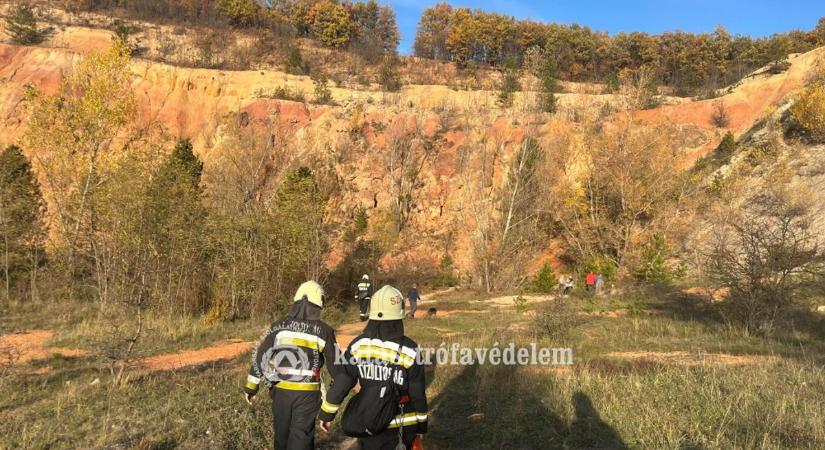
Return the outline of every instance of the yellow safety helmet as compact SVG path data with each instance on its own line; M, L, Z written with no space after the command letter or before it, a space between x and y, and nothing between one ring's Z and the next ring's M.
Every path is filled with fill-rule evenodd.
M370 303L369 314L369 319L381 321L398 320L403 319L403 297L400 291L389 285L385 285L373 295Z
M297 302L301 300L305 297L309 302L323 308L324 290L322 286L313 280L309 281L305 282L298 288L294 297L294 302Z

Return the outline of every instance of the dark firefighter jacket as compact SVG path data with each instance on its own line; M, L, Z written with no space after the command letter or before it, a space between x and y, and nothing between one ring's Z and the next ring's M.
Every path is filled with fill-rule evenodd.
M320 308L306 300L301 300L293 305L292 310L286 318L272 325L256 350L253 362L244 387L245 392L255 396L261 383L283 389L299 391L320 391L320 372L326 361L328 365L328 370L333 368L337 347L334 330L320 319Z
M367 298L371 298L372 294L372 284L368 281L361 281L357 286L357 298L359 301Z
M363 388L373 384L380 384L391 378L400 388L402 393L407 393L410 401L405 405L403 415L399 410L394 420L390 423L389 428L394 429L402 425L405 433L427 433L427 402L425 394L425 377L423 367L416 359L418 346L413 340L403 335L403 330L395 336L388 333L375 332L376 328L392 326L390 322L382 322L370 321L363 334L354 339L345 352L343 361L336 367L334 381L322 404L319 420L332 421L346 396L358 381ZM385 369L393 364L397 361L398 372Z

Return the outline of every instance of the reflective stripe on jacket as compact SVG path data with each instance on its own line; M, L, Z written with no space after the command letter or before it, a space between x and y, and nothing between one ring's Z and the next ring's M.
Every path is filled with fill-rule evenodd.
M358 383L364 388L373 384L384 384L390 379L400 387L401 392L406 392L410 401L404 406L403 415L399 409L395 419L390 423L389 428L396 428L403 425L405 433L426 433L428 412L427 401L425 393L425 376L423 366L417 360L418 346L413 340L405 336L395 341L376 339L362 335L354 339L344 354L343 360L336 363L334 380L326 398L322 403L318 419L328 421L333 420L351 389ZM393 366L396 370L386 370Z
M253 362L243 389L250 395L256 394L261 383L282 389L309 391L307 390L320 390L320 371L327 361L329 370L333 369L332 363L335 359L338 350L333 329L320 320L307 320L292 318L288 318L273 324L256 349Z

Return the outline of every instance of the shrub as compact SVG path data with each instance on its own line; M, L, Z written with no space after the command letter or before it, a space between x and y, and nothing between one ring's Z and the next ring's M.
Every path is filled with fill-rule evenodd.
M643 66L635 70L627 69L623 69L618 75L621 84L625 86L625 93L631 106L640 109L652 109L662 105L662 100L658 92L654 70L648 66Z
M731 132L727 132L720 143L716 150L719 153L723 155L728 156L733 154L736 148L736 144L734 136Z
M349 43L351 35L354 29L354 25L349 14L343 5L327 1L323 1L315 4L312 8L312 12L314 12L314 19L311 25L311 31L316 38L325 44L332 47L341 47Z
M682 263L675 265L670 262L670 249L664 237L659 234L655 234L648 243L644 245L642 250L641 261L634 274L637 279L650 282L662 282L666 283L682 277L685 272L685 267Z
M378 73L378 82L384 90L393 92L400 90L402 85L400 79L397 69L397 58L393 56L386 56Z
M723 101L719 100L714 103L714 109L712 115L712 123L718 128L727 128L730 122L728 114Z
M368 215L365 208L359 207L355 214L354 223L354 227L356 232L359 236L365 234L368 230Z
M130 27L127 24L120 20L116 20L114 24L113 30L115 34L115 38L119 40L124 43L127 43L130 35L131 35L132 31Z
M534 325L537 332L541 335L545 336L555 344L563 344L569 341L573 336L575 330L587 320L584 316L578 314L578 310L572 302L566 301L550 301L540 310L535 319Z
M454 274L454 263L452 257L447 253L444 254L439 265L439 272L432 280L432 287L449 287L458 285L458 280Z
M818 83L814 83L801 91L797 96L794 103L790 109L792 115L802 128L809 133L811 138L817 141L825 141L825 84Z
M228 19L231 24L236 25L251 25L257 18L259 11L258 3L254 0L217 0L215 7L216 10Z
M730 296L724 304L728 319L739 322L751 331L770 330L779 316L789 311L794 304L803 301L813 293L809 290L825 275L825 253L819 245L819 237L812 225L814 218L804 204L793 202L781 195L769 192L750 198L742 215L717 229L708 265L712 278L729 290Z
M320 74L313 75L312 78L314 85L314 102L318 104L333 104L332 94L328 84L328 79L324 74L318 73Z
M618 76L615 72L607 75L604 81L604 85L605 85L603 93L606 94L613 94L619 92L621 86L620 81Z
M34 8L26 4L18 4L11 9L5 19L5 32L11 39L14 44L27 45L39 43L43 38L43 32L38 29Z
M214 49L215 49L215 36L209 32L201 36L196 40L195 45L198 51L198 65L209 68L217 66L216 60L217 60Z
M308 68L307 64L303 60L302 55L299 48L295 47L290 47L287 51L287 62L285 70L287 73L295 75L304 75L308 72Z
M291 88L285 85L276 87L270 97L270 98L284 100L300 102L305 102L305 96L303 92L299 89L295 88Z
M558 287L558 279L550 263L546 261L536 274L528 287L528 291L538 293L552 293L556 291Z
M784 55L783 57L772 62L769 67L768 70L769 73L775 75L784 72L790 68L791 64L788 60L788 56Z

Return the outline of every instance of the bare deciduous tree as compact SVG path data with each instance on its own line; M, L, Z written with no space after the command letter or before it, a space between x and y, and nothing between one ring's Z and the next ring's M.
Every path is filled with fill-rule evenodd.
M468 142L461 150L459 156L459 168L463 183L461 191L462 209L469 229L479 281L487 292L517 287L525 281L523 266L534 256L536 248L544 243L538 226L542 210L539 203L545 190L546 182L541 173L544 155L543 149L528 131L520 142L512 143L508 153L505 136L497 135L490 141L474 145Z
M806 298L816 283L820 283L825 271L825 250L822 246L821 238L811 226L812 218L806 206L788 199L786 194L769 191L751 198L745 210L717 226L708 260L708 267L712 278L730 290L728 302L731 307L726 309L729 318L741 322L748 330L769 330L780 315Z
M423 134L418 116L395 121L386 132L385 166L388 174L388 186L392 204L392 212L395 217L396 232L400 232L405 226L413 207L415 190L419 187L419 176L424 166L435 152L435 146L432 141Z
M688 201L694 192L690 182L680 170L681 159L675 144L678 140L675 130L664 127L644 127L624 120L599 129L587 123L579 133L565 134L553 141L554 157L548 167L548 172L556 174L552 198L552 213L560 225L571 248L579 260L606 258L618 269L625 269L633 265L641 247L655 232L667 236L687 217Z

